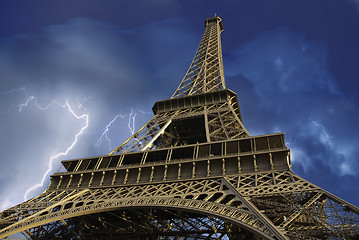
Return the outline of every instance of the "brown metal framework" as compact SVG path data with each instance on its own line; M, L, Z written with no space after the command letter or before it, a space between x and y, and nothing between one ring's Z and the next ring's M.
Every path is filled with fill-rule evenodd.
M225 87L220 38L223 29L221 17L206 19L204 35L190 67L171 99L157 102L153 106L154 117L133 135L108 155L96 157L68 160L62 162L66 172L52 174L50 186L40 195L0 213L0 239L22 231L30 239L52 239L56 238L75 239L359 239L359 209L296 175L291 171L290 150L286 147L283 133L251 137L243 125L236 94Z

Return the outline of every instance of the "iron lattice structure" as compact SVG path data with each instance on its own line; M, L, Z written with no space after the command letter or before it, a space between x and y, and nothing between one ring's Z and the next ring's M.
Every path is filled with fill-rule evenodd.
M225 87L220 37L223 28L221 17L206 19L204 35L188 71L170 100L156 102L153 108L154 117L121 145L108 155L97 157L69 160L61 162L67 171L53 174L48 188L40 195L0 213L0 239L21 231L30 239L52 239L56 238L71 239L359 239L358 208L294 174L291 169L290 152L286 146L283 133L258 136L251 136L243 125L236 94Z

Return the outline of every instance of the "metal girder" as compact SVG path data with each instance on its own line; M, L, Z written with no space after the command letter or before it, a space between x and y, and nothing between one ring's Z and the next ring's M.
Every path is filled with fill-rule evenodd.
M333 199L318 187L296 176L288 170L283 172L266 172L250 173L219 178L206 178L199 180L178 181L159 184L134 185L112 188L96 188L79 191L56 191L57 196L63 196L62 200L58 198L51 206L26 216L15 213L11 218L18 221L0 231L0 237L31 228L46 236L46 231L37 227L55 222L52 228L58 228L64 225L57 221L67 219L125 208L173 209L194 212L207 216L217 217L245 229L255 235L268 237L285 235L289 238L325 236L343 238L357 234L359 230L357 209L353 208L337 198ZM46 193L48 197L53 193ZM253 192L254 187L258 193Z
M65 198L49 207L42 210L5 228L0 231L0 237L4 237L23 230L37 227L61 220L91 214L109 211L123 208L127 209L140 207L155 208L181 209L185 211L189 211L208 216L218 217L230 222L245 229L254 234L270 239L275 235L272 231L262 219L257 218L257 213L246 203L244 199L239 197L238 192L233 192L233 189L228 189L228 186L223 184L223 178L217 179L210 179L199 181L175 182L171 184L160 184L131 186L119 188L95 189L87 189ZM234 201L228 201L229 197L232 200L236 198Z

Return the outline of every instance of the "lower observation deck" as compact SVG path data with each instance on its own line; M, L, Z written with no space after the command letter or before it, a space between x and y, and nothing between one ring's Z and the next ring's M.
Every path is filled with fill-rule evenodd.
M210 177L214 177L245 173L269 171L283 171L291 169L290 163L289 150L285 145L284 134L282 133L240 139L205 143L199 143L185 146L166 148L162 149L96 157L63 161L62 164L68 172L57 173L51 176L51 181L49 189L73 189L95 187L109 187L132 184L138 184L159 182Z

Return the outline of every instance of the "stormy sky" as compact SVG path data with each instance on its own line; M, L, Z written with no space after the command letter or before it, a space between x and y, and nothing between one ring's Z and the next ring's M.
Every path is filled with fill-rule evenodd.
M50 174L59 170L61 160L107 154L153 116L151 109L155 101L168 99L178 86L191 62L204 31L204 20L216 14L222 16L224 27L222 41L226 86L237 93L245 126L252 135L257 135L284 132L288 146L291 150L293 172L349 202L359 206L359 106L359 1L353 0L270 0L214 1L146 0L124 1L114 0L38 1L13 0L0 3L0 200L0 210L4 209L37 195L46 189ZM45 174L43 186L29 190L36 185L40 185Z

